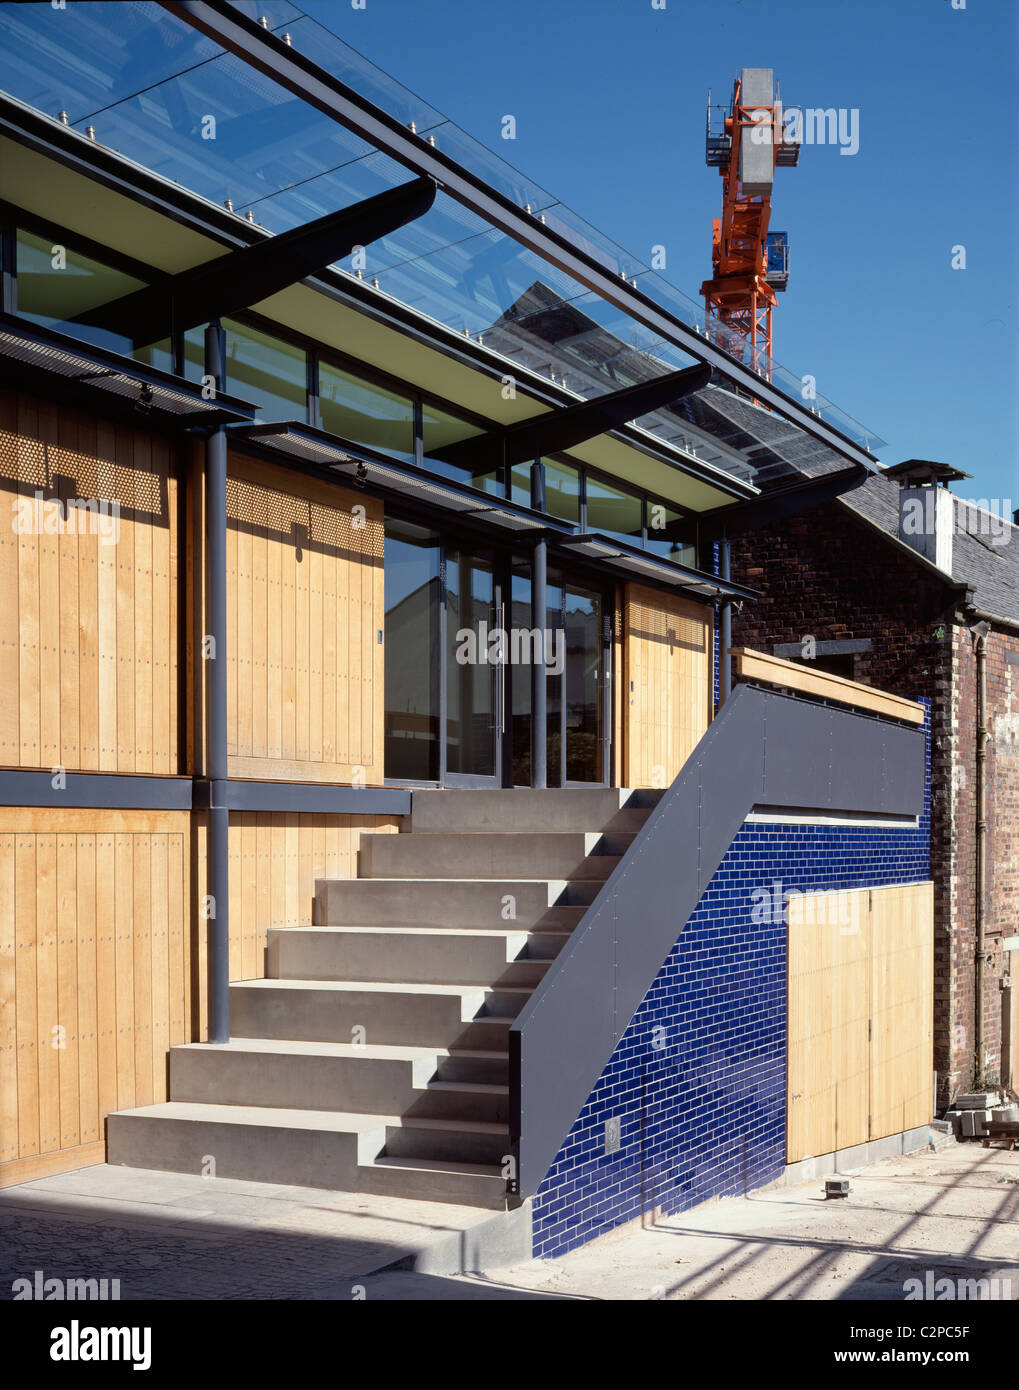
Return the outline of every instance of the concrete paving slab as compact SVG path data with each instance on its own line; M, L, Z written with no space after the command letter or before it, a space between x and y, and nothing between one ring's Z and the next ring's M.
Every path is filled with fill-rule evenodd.
M393 1263L426 1257L430 1248L467 1241L493 1214L475 1207L245 1182L100 1165L0 1190L0 1300L11 1297L13 1281L43 1270L46 1277L120 1279L122 1299L173 1298L324 1298L342 1282L365 1277Z
M974 1294L968 1281L985 1280L987 1296L1007 1301L1019 1300L1019 1154L958 1143L947 1150L886 1160L853 1173L848 1199L824 1200L821 1178L793 1187L777 1186L743 1198L721 1200L641 1226L630 1224L556 1260L532 1262L500 1271L500 1281L514 1287L614 1300L906 1300L909 1279L919 1279L923 1288L951 1278L958 1297Z

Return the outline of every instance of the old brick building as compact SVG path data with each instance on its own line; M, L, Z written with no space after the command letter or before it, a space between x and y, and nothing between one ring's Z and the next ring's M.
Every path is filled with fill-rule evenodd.
M1019 529L1007 517L952 495L946 484L966 476L940 465L927 466L911 461L816 509L732 540L732 578L763 591L763 598L733 615L733 641L911 697L927 697L933 704L931 873L935 883L934 1067L937 1073L939 1108L973 1083L1019 1085L1019 726Z

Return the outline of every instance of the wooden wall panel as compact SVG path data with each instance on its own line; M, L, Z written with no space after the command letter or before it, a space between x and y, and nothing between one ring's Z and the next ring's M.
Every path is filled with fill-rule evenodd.
M932 1114L933 884L925 883L791 897L788 908L788 1051L787 1162L822 1154L924 1125Z
M307 815L269 812L230 814L230 977L235 980L264 977L267 928L311 925L315 879L356 877L361 833L397 833L400 818L388 816ZM204 817L195 815L193 834L195 916L200 919L199 905L206 892L206 832ZM199 1001L199 1034L203 1036L207 1025L205 991L206 933L205 924L195 937L198 978L204 983Z
M109 1111L165 1100L169 1047L207 1035L207 924L199 906L206 890L204 817L183 812L165 813L0 808L0 1187L103 1159L104 1120ZM396 832L398 818L244 813L231 817L231 979L263 977L267 927L310 924L316 878L355 876L361 832Z
M190 966L188 814L0 808L0 1187L103 1158L104 1119L110 1110L165 1099L167 1047L192 1036Z
M228 659L228 712L230 775L244 778L379 784L383 783L383 649L376 636L383 627L383 509L376 499L232 454L228 487L228 619L231 637Z
M0 574L0 765L12 767L172 774L178 772L178 694L177 561L178 491L170 444L137 429L105 423L24 395L0 390ZM120 511L101 522L66 503L76 498L118 504Z
M621 697L623 709L623 784L633 787L662 787L671 784L708 726L711 712L712 689L711 636L711 609L683 598L628 583L625 593L623 646L624 664Z

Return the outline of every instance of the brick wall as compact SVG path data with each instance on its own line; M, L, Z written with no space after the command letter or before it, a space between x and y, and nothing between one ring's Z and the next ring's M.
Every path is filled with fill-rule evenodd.
M733 618L734 643L770 652L779 643L870 638L872 650L855 656L853 678L905 696L930 699L932 706L931 873L935 883L934 1030L939 1107L972 1082L977 1067L974 1052L974 871L975 665L970 634L955 622L951 591L836 501L733 542L732 577L764 592ZM988 751L988 877L990 921L998 934L1019 932L1015 903L1019 892L1019 752L1019 668L1006 660L1019 643L1019 634L995 631L988 645L988 705L992 734ZM1002 973L1008 962L996 948L985 979L985 1071L994 1076L1000 1063Z
M780 1177L785 1162L786 934L784 920L760 921L758 890L823 891L923 881L929 876L927 812L915 830L747 823L738 834L624 1034L534 1199L534 1256L554 1257L656 1207L672 1214L715 1196L737 1195ZM621 1121L621 1147L611 1155L604 1152L605 1121L617 1115Z
M952 968L950 1058L951 1090L964 1089L979 1070L989 1082L1000 1080L1003 994L1000 981L1008 973L1009 958L1002 950L1002 937L1019 933L1019 634L992 629L987 641L986 664L988 738L986 745L986 833L984 1017L983 1057L976 1056L975 1017L976 891L976 829L977 669L976 644L970 632L960 627L953 634L952 735L953 739L952 834L946 853L953 928L950 946Z

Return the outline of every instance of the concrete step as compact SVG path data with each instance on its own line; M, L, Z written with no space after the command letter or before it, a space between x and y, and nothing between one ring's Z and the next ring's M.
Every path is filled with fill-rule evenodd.
M110 1114L107 1123L109 1164L196 1174L209 1173L209 1160L215 1160L214 1176L349 1191L358 1191L360 1164L369 1164L382 1152L393 1117L328 1111L171 1102Z
M577 917L561 909L591 901L589 897L576 896L565 880L519 879L466 880L374 878L345 880L319 879L316 883L313 917L315 925L352 926L496 928L522 930L536 927L573 928Z
M515 1016L488 1015L477 1018L464 1025L454 1040L450 1041L449 1048L451 1053L462 1050L498 1052L506 1055L508 1064L508 1033Z
M411 1115L506 1122L508 1101L507 1058L499 1057L500 1070L479 1076L441 1076L436 1052L424 1049L300 1042L289 1040L234 1039L226 1045L190 1044L170 1049L170 1097L174 1102L316 1110L340 1109L345 1112L406 1116Z
M510 1137L507 1125L479 1121L451 1120L414 1117L386 1128L385 1156L399 1159L412 1158L484 1164L500 1165L510 1156Z
M507 1076L508 1054L504 1051L488 1051L477 1049L458 1048L437 1051L436 1079L451 1081L456 1080L495 1084L504 1084Z
M509 1091L508 1080L504 1079L501 1084L454 1081L432 1081L399 1111L403 1121L420 1118L473 1122L480 1121L506 1126L509 1118Z
M499 1036L491 1021L504 1018L506 1029L532 991L503 986L493 991L477 986L349 981L264 980L241 981L231 985L231 1034L238 1037L323 1042L473 1048L504 1051L505 1039L491 1048L482 1038Z
M360 877L391 879L468 879L547 878L551 879L606 878L633 838L633 832L610 832L515 831L509 832L379 834L361 836Z
M327 979L456 984L508 984L536 986L542 979L554 957L569 938L569 933L533 933L490 930L473 932L458 928L311 927L269 929L268 973L271 978L317 980Z
M623 809L646 810L655 805L661 794L655 791L595 788L540 790L416 790L413 794L410 828L414 831L441 831L463 833L494 831L588 831L602 829Z
M360 1191L501 1209L505 1204L505 1184L501 1176L502 1155L508 1151L508 1132L502 1124L415 1119L405 1140L397 1117L323 1111L168 1102L108 1116L108 1163L115 1165L352 1192Z
M633 836L642 829L651 813L651 808L637 808L625 807L618 812L604 825L604 832L613 834L622 833L628 833Z
M506 1183L499 1165L457 1163L432 1159L398 1158L382 1155L360 1170L360 1190L380 1195L442 1201L503 1211L506 1205Z

